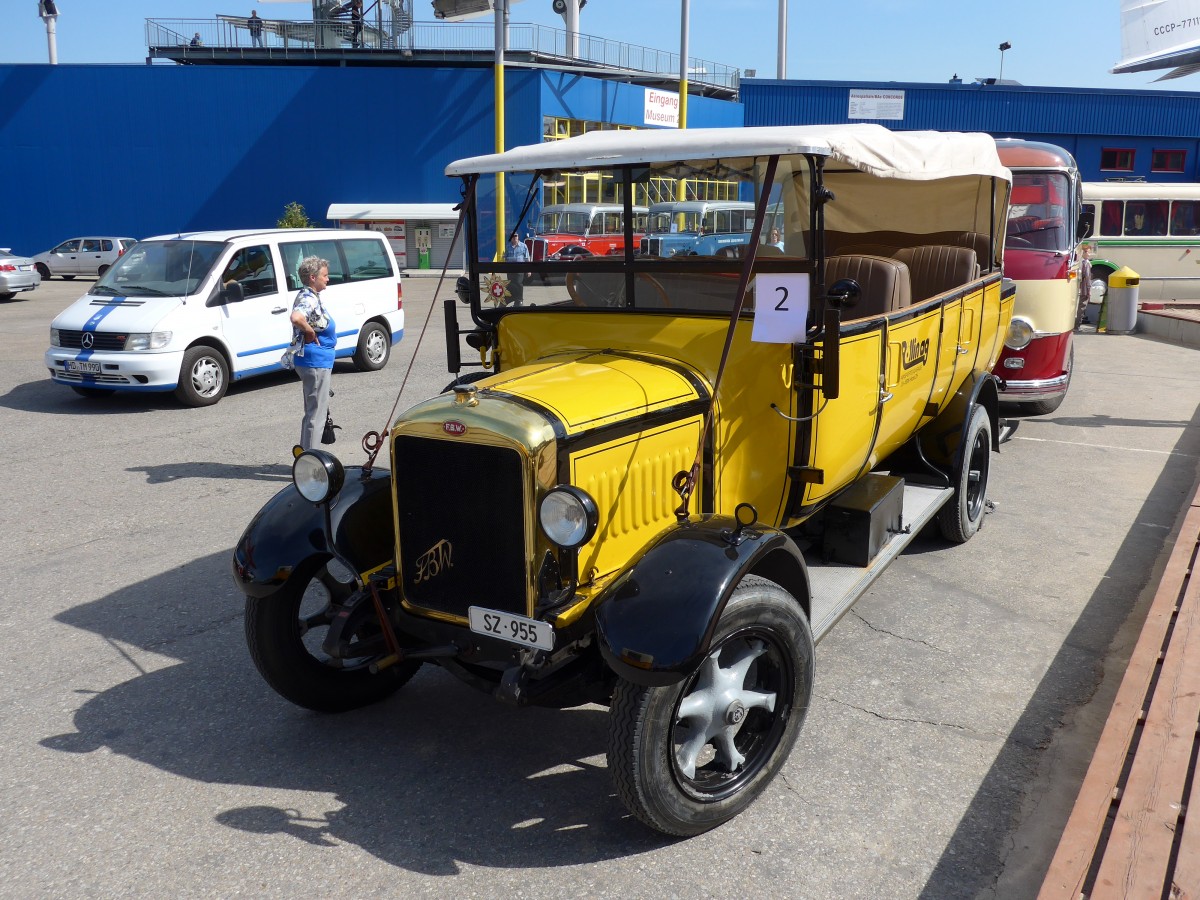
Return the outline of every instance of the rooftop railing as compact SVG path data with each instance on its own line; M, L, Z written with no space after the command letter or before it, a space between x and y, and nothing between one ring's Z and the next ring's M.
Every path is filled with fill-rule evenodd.
M344 18L325 20L296 20L264 19L256 41L244 17L224 16L214 19L146 19L145 31L149 56L163 56L185 62L190 57L226 58L231 52L246 58L301 58L343 50L349 53L399 53L401 57L442 58L448 61L495 54L495 29L491 23L410 22L401 17L369 17L356 39L352 23ZM680 69L678 53L582 34L575 35L575 53L571 53L571 35L564 30L536 24L509 24L505 52L516 57L575 67L589 67L677 79ZM740 74L739 68L689 56L688 83L736 92Z

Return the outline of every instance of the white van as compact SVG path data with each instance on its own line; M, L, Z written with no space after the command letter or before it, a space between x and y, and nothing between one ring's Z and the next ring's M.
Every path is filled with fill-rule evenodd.
M402 290L396 264L385 237L375 232L325 229L276 229L186 233L143 239L119 259L88 292L52 321L49 347L44 358L52 379L89 398L121 391L173 391L185 406L217 404L231 381L282 369L281 358L291 339L290 310L300 283L296 272L302 259L316 255L329 261L329 283L321 298L337 324L337 358L350 358L363 372L382 369L403 332Z

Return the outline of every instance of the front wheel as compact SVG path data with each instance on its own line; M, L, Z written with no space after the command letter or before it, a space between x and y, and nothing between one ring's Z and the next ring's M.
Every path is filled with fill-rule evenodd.
M420 662L399 663L374 674L368 667L377 654L371 652L358 659L333 658L325 654L322 648L329 627L350 591L350 587L335 580L323 567L313 577L295 579L272 597L247 599L244 620L246 640L253 660L261 675L276 692L297 705L322 712L342 712L383 700L404 685L419 668ZM377 649L380 633L377 620L370 616L360 624L352 640Z
M390 353L390 337L386 330L377 322L369 322L362 328L359 338L356 352L353 358L354 365L360 371L376 371L383 368L387 363Z
M217 403L225 393L228 385L228 366L222 354L216 349L203 345L188 348L183 358L177 387L175 393L180 402L187 406L194 407L210 406Z
M980 406L975 406L972 412L954 482L955 494L938 512L938 524L943 537L955 543L964 543L980 529L986 510L986 495L989 477L992 445L991 423L986 410Z
M682 836L699 834L724 823L746 809L778 773L794 744L810 703L814 671L814 647L809 625L797 601L777 584L749 576L735 590L717 624L710 651L696 670L680 683L662 687L648 687L620 680L612 697L608 762L619 796L634 816L661 833Z

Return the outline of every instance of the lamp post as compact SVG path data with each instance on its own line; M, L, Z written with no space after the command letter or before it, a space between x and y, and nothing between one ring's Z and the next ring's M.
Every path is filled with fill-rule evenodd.
M1003 83L1003 75L1004 55L1005 51L1011 49L1011 43L1006 41L999 44L1000 58L1000 75L997 83Z
M786 78L787 25L787 0L779 0L778 17L777 70L777 77L780 81Z
M45 24L48 48L48 60L51 65L57 64L56 31L56 22L58 13L55 0L39 0L39 10L38 14Z

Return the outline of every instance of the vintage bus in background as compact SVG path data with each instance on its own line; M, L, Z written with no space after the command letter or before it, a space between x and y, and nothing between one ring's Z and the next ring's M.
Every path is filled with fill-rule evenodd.
M659 257L671 257L682 253L711 256L723 247L746 244L749 240L754 218L754 203L746 201L718 200L684 200L655 203L650 206L645 235L640 241L640 252L644 255Z
M1013 174L1004 256L1004 274L1017 284L1016 304L1003 351L993 372L1002 380L1001 401L1019 403L1024 412L1043 414L1054 411L1062 402L1070 384L1073 360L1072 336L1081 314L1081 181L1077 165L1069 152L1053 144L1012 139L996 140L1001 161Z
M1107 290L1108 277L1124 265L1140 275L1139 294L1141 301L1200 301L1200 185L1193 183L1089 182L1083 185L1084 211L1094 216L1094 228L1088 240L1091 257L1092 283L1088 318L1095 321Z
M535 235L527 240L532 259L536 261L583 256L622 255L625 246L624 209L620 203L593 203L577 202L545 205L539 217ZM645 206L633 206L634 247L638 246L646 227L646 219L649 209Z

